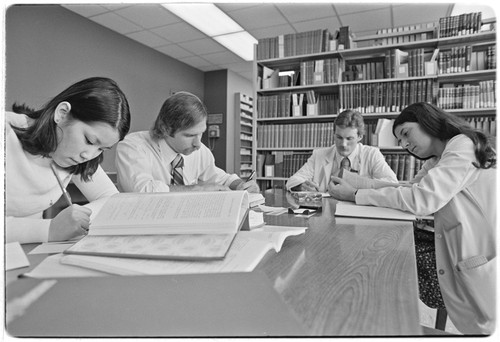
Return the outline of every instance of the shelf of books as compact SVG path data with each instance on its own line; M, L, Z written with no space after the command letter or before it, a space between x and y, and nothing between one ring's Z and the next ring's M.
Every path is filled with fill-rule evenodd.
M235 136L240 138L236 138L235 152L239 150L239 154L235 153L235 171L240 177L245 178L249 176L254 169L253 154L253 135L254 137L253 128L253 115L254 111L253 104L253 99L252 97L242 93L235 93L235 113L240 116L235 122Z
M463 117L475 127L496 136L496 18L482 19L479 13L442 18L438 22L383 29L371 36L353 37L348 27L341 27L333 34L325 29L260 39L255 48L254 75L254 96L256 103L254 110L254 133L253 162L257 169L257 179L265 182L264 186L279 186L302 166L315 148L333 145L333 124L337 114L346 109L355 109L365 117L366 132L361 143L379 147L401 180L409 180L419 168L419 161L397 146L392 136L392 120L409 104L423 101L432 103ZM412 163L406 173L404 165Z

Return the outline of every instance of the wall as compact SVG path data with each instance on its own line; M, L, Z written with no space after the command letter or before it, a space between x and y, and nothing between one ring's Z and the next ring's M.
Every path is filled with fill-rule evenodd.
M206 145L211 149L215 159L216 166L228 172L232 172L226 169L227 165L226 160L226 152L225 147L228 143L227 136L227 115L228 111L227 102L227 78L228 70L218 70L218 71L205 72L205 98L204 102L208 111L210 121L210 114L223 114L223 119L222 124L218 124L220 128L220 137L216 138L208 139L208 135L204 134L202 141Z
M8 111L14 102L25 103L33 107L40 106L71 84L81 79L93 76L103 76L112 78L118 83L128 98L132 116L131 131L149 129L157 115L163 102L172 90L187 90L204 99L204 73L80 16L58 5L42 5L38 6L14 6L7 9L5 23L6 60L5 81L5 106ZM114 150L105 152L104 170L114 171Z
M236 138L234 133L235 121L239 119L240 113L235 111L235 93L240 92L252 96L253 91L252 84L250 81L231 71L227 70L219 70L205 73L205 101L209 114L223 114L223 123L219 124L220 130L220 137L216 139L209 139L208 135L204 135L202 142L211 148L216 161L216 165L229 173L235 173L235 168L234 155L240 151L235 151L235 146L234 142Z
M227 119L227 126L232 128L227 131L227 141L235 141L241 137L235 135L235 125L240 122L240 112L236 110L237 104L236 106L235 93L241 93L253 97L253 87L251 82L247 79L233 72L229 71L228 73L227 100L227 106L228 110ZM235 149L235 144L226 144L226 155L227 171L233 173L236 169L235 160L234 156L240 153L240 151Z

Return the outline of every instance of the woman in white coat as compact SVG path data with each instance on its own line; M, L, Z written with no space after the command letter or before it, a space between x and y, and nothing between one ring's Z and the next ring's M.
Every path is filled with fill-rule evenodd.
M420 159L427 160L422 169L411 182L411 187L393 186L376 189L355 189L344 180L334 177L329 185L329 193L337 199L354 201L358 204L388 207L408 211L420 216L434 214L435 224L435 245L437 277L441 294L450 319L459 331L465 334L492 334L495 325L496 235L496 153L485 134L472 128L459 118L427 103L415 103L405 108L396 119L392 130L403 148Z
M102 151L110 148L126 135L130 126L130 115L128 102L124 94L114 81L107 78L94 77L83 80L70 86L55 97L40 109L34 110L24 105L13 105L14 112L7 112L5 116L6 164L6 241L26 243L68 240L83 235L89 228L91 208L74 204L68 206L52 219L43 219L42 213L61 197L63 188L72 180L90 202L106 198L118 192L115 186L99 165L102 160Z

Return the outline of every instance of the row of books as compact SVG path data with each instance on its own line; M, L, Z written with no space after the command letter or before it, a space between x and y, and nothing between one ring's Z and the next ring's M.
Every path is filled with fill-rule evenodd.
M471 84L457 84L445 85L441 88L439 88L437 105L443 109L466 109L489 108L496 108L496 80L488 80L486 81L480 81L477 85Z
M495 45L491 45L484 49L476 51L473 51L472 46L468 45L462 46L453 47L449 50L440 52L438 57L439 73L442 74L458 73L471 71L484 70L491 70L496 68L496 49Z
M321 29L291 34L285 34L273 37L259 39L258 42L256 56L257 60L261 60L309 54L353 48L357 45L353 41L349 26L342 27L333 34L327 29ZM426 28L431 29L438 25L437 30L441 38L461 35L474 34L481 31L482 25L481 12L478 12L440 18L438 24L434 23L430 23L415 25L408 25L391 28L385 28L377 31L377 35L385 35L392 34L395 36L375 39L374 45L398 44L406 42L431 39L435 38L434 30L412 33L412 31ZM407 30L409 34L401 34Z
M439 37L448 37L464 35L479 33L481 29L482 21L482 12L476 12L472 13L461 14L454 16L443 17L439 19Z
M280 177L289 178L299 170L307 161L312 154L312 152L275 151L271 153L257 155L257 177Z
M420 160L409 154L405 153L384 153L384 156L388 165L389 165L396 175L399 181L408 181L414 178L423 165L424 161Z
M388 37L384 37L379 39L375 39L374 44L377 45L388 45L404 43L425 40L436 38L435 33L436 24L433 22L428 23L400 26L388 28L385 28L377 30L376 35L389 35L397 33L398 35ZM416 33L412 33L418 30L422 30L423 29L429 29L428 31Z
M260 148L309 148L326 147L331 146L334 142L334 122L327 122L325 123L277 124L261 125L257 128L257 146ZM365 145L378 146L382 148L390 148L399 146L392 132L393 119L378 118L380 119L365 120L365 130L361 142ZM468 122L471 126L482 131L488 135L496 136L496 118L492 116L491 117L477 116L464 116L463 119Z
M280 94L264 96L259 96L257 100L257 118L264 118L290 117L295 116L307 116L306 106L307 102L299 99L297 106L299 106L298 110L292 111L293 97L304 98L304 93L282 93ZM317 107L317 115L330 115L338 112L339 106L339 98L338 94L320 94L315 96Z
M322 60L306 61L300 63L300 81L301 85L324 84L335 83L339 83L341 80L342 72L344 69L344 60L337 58L331 58Z
M496 137L496 118L494 117L468 117L464 118L470 125L476 129L483 131L483 132L492 137Z
M335 39L328 29L320 29L292 34L286 34L268 38L262 38L258 40L256 60L261 60L277 58L282 58L292 56L310 54L330 51L330 41Z
M257 127L257 148L300 148L305 147L309 148L324 147L332 146L334 139L334 123L333 122L319 123L285 124L277 125L278 124L261 125Z
M400 111L408 105L415 102L426 102L435 103L437 93L438 85L436 81L432 79L420 79L416 80L389 82L353 84L340 85L339 94L340 112L346 109L353 109L363 113L379 113Z

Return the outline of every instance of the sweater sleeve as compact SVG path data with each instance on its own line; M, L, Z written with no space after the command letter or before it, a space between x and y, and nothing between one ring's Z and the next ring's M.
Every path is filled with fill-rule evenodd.
M10 217L6 217L5 223L6 225L6 242L13 242L17 241L21 244L47 242L48 238L49 228L51 220L47 219L26 218Z
M356 203L363 205L370 205L394 208L411 212L419 216L423 216L433 214L445 205L470 182L478 170L472 164L475 158L472 140L464 136L458 136L449 141L440 159L433 168L429 169L421 178L418 183L414 183L411 187L405 187L373 189L360 189L356 195Z

